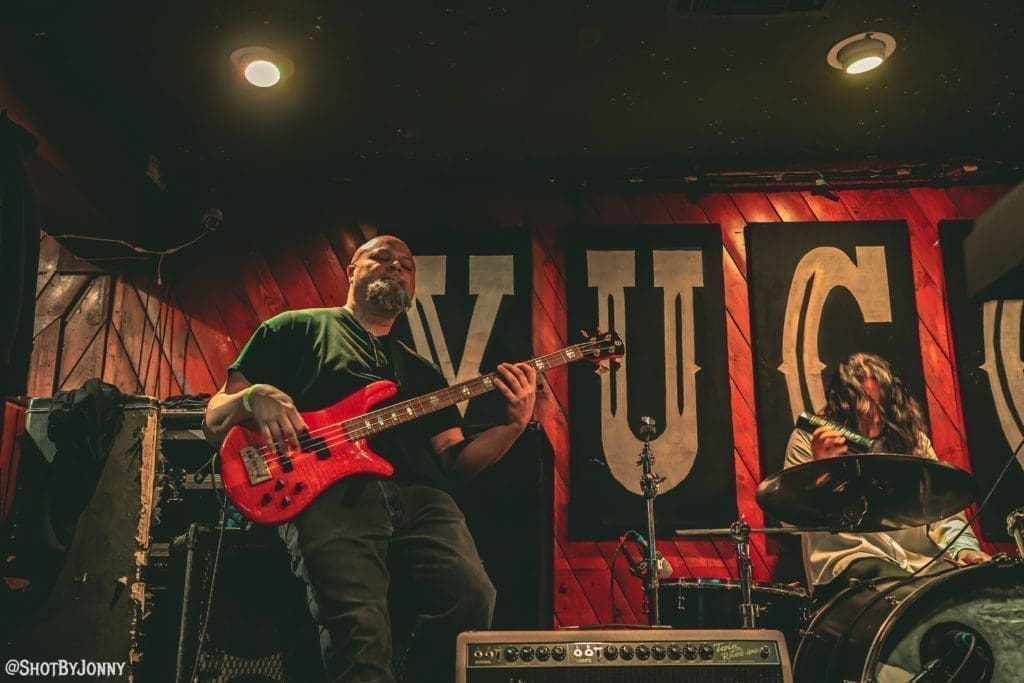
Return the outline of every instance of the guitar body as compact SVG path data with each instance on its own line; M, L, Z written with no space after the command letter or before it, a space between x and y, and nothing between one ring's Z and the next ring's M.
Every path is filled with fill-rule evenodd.
M231 427L220 449L221 475L228 497L246 517L260 524L279 524L297 516L328 487L345 478L356 475L393 476L394 465L370 449L367 439L375 434L496 389L497 373L492 373L394 404L399 389L396 383L385 380L374 382L325 409L301 413L309 431L299 435L301 450L279 454L265 444L262 435L251 420ZM624 354L623 341L613 332L598 332L593 336L584 335L586 341L528 361L538 373L572 362L583 360L594 362L609 359L613 362Z
M328 487L345 478L357 475L393 476L393 464L371 450L365 438L349 441L339 423L367 414L392 400L398 394L398 385L386 380L372 383L325 409L301 413L311 435L300 435L303 451L289 451L284 458L267 448L260 433L251 420L231 427L219 450L222 480L229 498L246 517L260 524L279 524L297 516Z

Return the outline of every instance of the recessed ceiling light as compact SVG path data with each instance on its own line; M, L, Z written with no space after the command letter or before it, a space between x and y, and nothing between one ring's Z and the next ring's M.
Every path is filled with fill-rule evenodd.
M268 48L255 46L241 48L232 52L230 59L245 80L256 87L269 88L290 77L294 72L294 65L290 59Z
M264 60L256 60L251 62L245 67L244 72L245 77L248 82L258 87L270 87L279 82L281 74L279 68L272 62Z
M896 47L896 41L891 35L879 32L866 32L851 36L835 44L828 53L827 60L830 66L850 74L857 74L866 72L878 67L893 53Z

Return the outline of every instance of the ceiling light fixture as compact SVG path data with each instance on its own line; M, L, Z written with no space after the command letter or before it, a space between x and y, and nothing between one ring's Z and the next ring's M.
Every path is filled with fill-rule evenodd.
M881 65L894 51L896 47L896 42L892 35L879 32L866 32L851 36L833 45L826 57L829 65L848 74L857 74L866 72L874 69Z
M232 63L238 70L240 75L249 83L260 88L269 88L289 78L294 72L294 64L290 59L266 47L253 46L238 49L231 53L230 59Z

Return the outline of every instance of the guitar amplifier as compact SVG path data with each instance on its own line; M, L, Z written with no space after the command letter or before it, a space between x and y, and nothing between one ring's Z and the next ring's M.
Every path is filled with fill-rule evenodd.
M457 683L674 683L792 683L792 673L784 638L779 631L766 630L608 630L515 631L467 632L457 637Z

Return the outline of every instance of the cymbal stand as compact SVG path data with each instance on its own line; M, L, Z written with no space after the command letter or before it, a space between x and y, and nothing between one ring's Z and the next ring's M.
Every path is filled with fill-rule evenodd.
M642 467L640 485L646 500L647 543L646 572L644 578L644 583L649 626L660 626L659 603L658 598L659 584L654 507L654 500L657 495L660 484L664 481L664 477L659 477L653 473L654 456L650 448L650 441L655 433L655 420L645 415L641 419L640 436L643 442L643 449L635 464Z
M1007 533L1012 537L1018 548L1018 555L1021 560L1024 560L1024 507L1012 511L1008 516L1006 520L1007 528Z
M756 623L761 607L752 602L752 567L749 544L750 526L742 519L733 523L730 527L730 535L736 549L741 589L741 601L739 605L742 628L752 629L756 628Z

